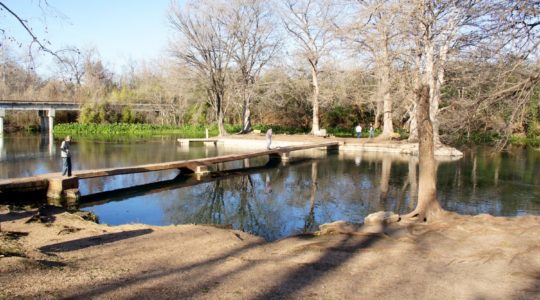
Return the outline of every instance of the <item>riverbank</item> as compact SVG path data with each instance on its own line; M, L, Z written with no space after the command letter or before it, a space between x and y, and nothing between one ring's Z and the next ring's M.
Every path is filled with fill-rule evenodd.
M14 256L0 257L0 298L35 298L52 299L68 297L81 298L132 298L261 299L278 298L301 299L387 299L391 298L452 299L531 299L540 296L540 216L505 218L482 215L472 217L453 214L449 217L430 224L391 225L385 226L378 224L356 226L337 223L322 226L323 231L315 235L296 236L270 243L249 234L231 229L190 225L158 227L135 224L114 227L97 224L58 209L44 209L38 216L36 211L8 210L4 206L0 210L3 245L12 245Z
M364 152L397 153L397 154L418 155L418 143L413 143L403 140L391 140L381 139L377 137L373 138L359 138L321 137L305 134L303 135L299 134L293 135L279 134L272 137L272 147L283 147L292 145L296 145L308 143L327 142L339 142L339 151ZM235 147L262 148L266 147L266 138L264 134L253 133L246 135L233 135L217 138L226 146ZM457 149L446 145L441 145L435 149L435 156L443 158L446 157L453 157L458 158L463 156L463 153Z

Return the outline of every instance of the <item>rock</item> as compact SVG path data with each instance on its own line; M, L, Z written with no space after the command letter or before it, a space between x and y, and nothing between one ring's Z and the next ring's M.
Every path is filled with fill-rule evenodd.
M353 224L345 222L346 221L335 221L335 222L323 224L319 226L319 231L315 234L320 235L335 234L346 233L350 233L354 232L358 230L358 225Z
M78 211L71 213L75 215L76 215L87 221L93 222L95 223L99 223L98 217L93 213L92 212L84 211Z
M460 151L452 147L444 146L440 147L437 147L434 152L434 155L437 156L443 156L458 157L462 157L463 155L464 154Z
M367 216L364 220L364 224L367 225L371 225L386 224L398 222L400 220L400 216L399 215L392 212L386 211L378 211L380 212L373 213Z

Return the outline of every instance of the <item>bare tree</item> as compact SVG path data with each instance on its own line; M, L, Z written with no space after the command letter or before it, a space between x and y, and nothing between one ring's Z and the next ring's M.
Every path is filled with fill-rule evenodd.
M320 106L318 77L320 72L319 65L321 58L328 53L335 39L335 26L337 15L337 6L333 1L327 0L281 0L284 7L282 11L282 21L287 31L294 40L302 55L309 63L311 74L313 92L312 97L312 107L313 111L312 124L312 134L317 134L320 130L319 117L319 106Z
M241 133L247 133L251 131L251 105L254 93L254 87L263 68L276 54L278 47L278 42L273 33L273 21L270 9L264 0L237 0L232 3L231 25L230 31L235 43L235 47L232 57L240 74L241 95L243 104L242 115L242 126Z
M225 24L222 20L232 20L226 14L230 13L225 2L191 1L180 7L176 5L172 5L172 12L169 17L169 21L182 37L173 50L175 56L184 63L193 68L205 85L208 96L208 102L213 108L218 127L219 135L223 137L226 133L224 126L225 108L227 93L227 86L229 78L229 66L231 62L233 45L228 29L229 24Z
M412 49L415 64L418 72L417 85L427 84L430 88L430 114L434 130L434 140L436 145L440 144L438 113L441 95L441 88L444 82L445 71L450 54L456 53L456 50L476 42L474 39L480 38L477 24L486 12L481 4L482 0L452 1L444 1L418 0L414 6L410 6L409 15L412 26L409 31L417 46Z
M80 50L74 47L69 47L70 50L65 53L61 53L59 60L60 75L66 84L74 84L80 88L82 81L85 74L85 65L86 61L85 56Z
M11 9L0 0L0 11L5 11L12 17L20 24L31 39L30 43L28 45L28 52L29 56L32 56L32 50L34 45L37 45L38 50L43 51L51 55L60 60L60 57L56 51L51 50L49 46L47 46L51 43L47 40L38 38L29 24L28 20L25 20L20 14L16 12ZM17 39L13 36L6 36L7 32L5 28L0 28L0 33L10 41L17 42L20 46L24 45L22 43L17 41ZM38 1L40 7L45 6L49 6L45 0L43 5L42 1ZM1 43L0 46L4 46Z
M391 96L391 86L393 65L399 54L398 44L402 34L398 25L403 16L400 12L400 1L370 0L359 0L353 2L357 5L354 6L355 14L351 25L346 27L345 31L352 39L353 43L358 44L360 51L367 51L375 64L375 70L378 83L376 98L375 128L380 127L380 115L383 114L383 131L381 135L382 138L390 138L393 134L393 123L392 119L393 103Z
M437 217L443 211L437 198L437 191L436 187L437 179L437 163L434 157L434 149L433 128L429 112L430 108L429 99L430 97L429 86L423 84L417 91L417 117L419 129L419 172L418 195L418 200L417 205L414 211L403 217L405 218L417 220L421 222L425 222Z

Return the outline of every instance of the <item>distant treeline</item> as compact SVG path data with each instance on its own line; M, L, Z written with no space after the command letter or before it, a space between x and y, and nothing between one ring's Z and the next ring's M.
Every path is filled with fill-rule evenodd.
M540 80L538 4L528 1L513 4L508 1L458 1L444 2L420 1L414 5L407 1L242 1L200 0L171 6L169 21L175 30L169 56L160 60L133 62L118 75L104 64L95 49L61 52L56 75L45 79L10 51L3 51L0 70L0 97L5 99L77 101L85 105L80 113L56 112L56 123L107 124L144 124L159 125L163 128L199 128L217 126L217 132L249 132L260 123L290 129L289 132L315 132L323 128L328 132L347 137L358 123L367 128L371 123L383 137L416 138L416 117L415 88L420 84L428 85L436 138L445 143L501 143L539 144L540 128ZM6 127L14 129L35 128L39 122L36 112L10 112L6 119ZM159 112L137 112L130 108L129 103L145 103L159 105ZM129 104L121 109L114 103Z

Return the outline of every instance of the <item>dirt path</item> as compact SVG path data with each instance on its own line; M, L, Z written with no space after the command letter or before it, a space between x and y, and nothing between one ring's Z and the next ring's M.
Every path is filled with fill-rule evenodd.
M171 299L389 299L393 298L448 299L531 299L540 297L540 217L501 218L484 215L472 217L452 214L449 218L427 225L387 225L353 226L338 222L324 226L322 234L292 237L271 243L242 232L206 226L191 225L156 227L143 225L105 226L86 221L79 216L56 210L43 212L39 221L27 223L33 213L16 211L8 212L5 207L0 213L3 235L3 247L11 246L27 257L9 256L0 258L0 298L44 298L54 299L66 297L112 299L134 298Z

